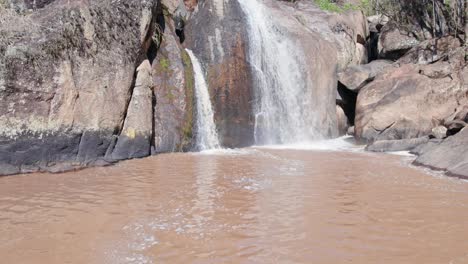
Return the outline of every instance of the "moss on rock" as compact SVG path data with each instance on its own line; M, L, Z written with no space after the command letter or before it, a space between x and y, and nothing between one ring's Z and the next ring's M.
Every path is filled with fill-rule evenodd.
M182 133L183 137L181 141L180 150L187 150L190 146L192 140L193 134L193 127L194 105L195 101L194 94L194 75L192 63L190 58L188 54L185 50L182 50L181 54L184 67L185 71L185 85L186 105L185 120L184 124L182 128Z

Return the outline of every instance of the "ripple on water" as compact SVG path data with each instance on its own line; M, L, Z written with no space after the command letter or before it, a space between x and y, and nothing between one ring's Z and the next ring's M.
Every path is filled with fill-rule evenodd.
M409 158L385 154L260 148L235 151L225 154L172 154L125 162L106 168L94 168L77 172L55 175L47 174L0 178L0 254L4 263L253 263L451 263L462 263L466 260L468 228L468 183L457 179L428 175L425 170L411 167Z

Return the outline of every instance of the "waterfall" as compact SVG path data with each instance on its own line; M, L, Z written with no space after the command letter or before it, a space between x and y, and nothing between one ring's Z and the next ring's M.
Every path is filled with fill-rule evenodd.
M306 69L304 59L305 55L301 46L295 42L284 28L280 25L279 20L271 13L271 9L265 5L264 0L238 0L247 18L249 38L249 61L253 71L254 79L255 103L254 107L255 121L255 138L256 144L281 144L305 142L320 138L321 134L314 114L311 85Z
M186 49L187 52L192 62L194 74L195 84L196 114L196 145L198 150L203 150L216 149L220 148L220 145L216 128L214 121L214 115L209 94L208 86L205 79L203 69L199 61L190 49Z

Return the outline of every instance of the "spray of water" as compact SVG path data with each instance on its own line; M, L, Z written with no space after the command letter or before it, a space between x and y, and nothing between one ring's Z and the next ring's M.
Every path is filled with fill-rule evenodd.
M273 16L269 7L264 4L263 0L238 0L247 18L249 37L249 56L250 64L253 70L255 82L254 86L256 101L254 112L256 117L255 134L256 144L287 144L310 141L321 138L321 134L314 113L312 98L312 89L303 59L305 55L302 48L294 42Z
M219 149L220 145L216 128L214 121L214 114L209 94L209 90L205 78L203 69L198 59L191 50L187 49L186 50L191 59L193 67L195 83L195 95L197 111L196 112L196 146L199 151L214 149Z

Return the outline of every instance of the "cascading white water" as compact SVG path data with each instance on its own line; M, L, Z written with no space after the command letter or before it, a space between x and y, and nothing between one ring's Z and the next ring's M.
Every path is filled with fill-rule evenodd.
M255 139L257 144L284 144L310 141L319 138L320 135L314 115L314 111L312 99L312 93L307 73L305 69L303 59L305 55L301 47L292 41L284 29L278 23L276 19L262 0L238 0L247 17L249 37L249 60L254 73L255 111L256 122L255 127Z
M198 59L191 50L187 49L186 50L192 62L195 82L195 90L196 108L197 106L196 115L196 145L198 150L220 149L219 139L214 121L214 115L211 102L209 95L208 85L207 85L202 67Z

